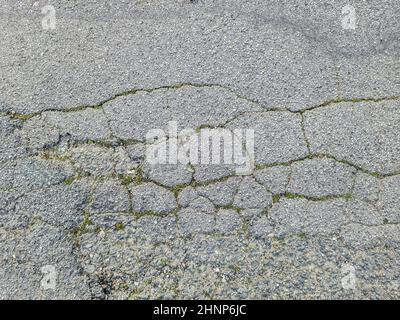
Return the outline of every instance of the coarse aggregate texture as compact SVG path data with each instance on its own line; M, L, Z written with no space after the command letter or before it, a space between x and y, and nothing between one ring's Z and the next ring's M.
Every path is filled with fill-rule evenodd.
M0 258L0 299L400 299L400 1L327 0L146 0L50 1L55 10L55 30L46 30L42 9L48 1L22 1L3 0L0 4ZM149 163L147 150L177 142L177 147L211 129L232 135L234 148L238 130L254 130L254 150L245 142L240 163L205 163L194 159L176 164L170 154L164 163ZM148 142L151 130L164 130L164 140ZM355 10L355 28L346 28L349 13L348 4ZM250 160L248 171L236 170ZM200 144L194 149L204 154ZM222 148L214 154L225 155Z

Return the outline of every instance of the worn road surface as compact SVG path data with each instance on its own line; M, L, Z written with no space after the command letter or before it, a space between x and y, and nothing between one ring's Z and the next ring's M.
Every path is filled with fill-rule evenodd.
M256 0L124 0L81 0L28 1L0 0L0 299L40 299L219 299L384 299L400 299L400 1ZM225 129L228 133L240 128L254 130L253 170L239 175L233 163L152 164L146 161L147 133L154 129L168 131L170 121L176 121L179 130Z

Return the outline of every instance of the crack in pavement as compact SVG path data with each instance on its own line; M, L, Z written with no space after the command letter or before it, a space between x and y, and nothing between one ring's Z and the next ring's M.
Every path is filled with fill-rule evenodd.
M283 111L302 114L309 111L342 103L349 103L372 102L377 103L387 101L395 101L400 100L400 96L390 96L378 98L366 97L361 97L349 99L341 98L329 100L314 106L307 107L299 110L291 110L291 108L267 106L259 102L259 100L255 100L247 97L239 93L235 90L225 85L210 83L211 84L201 83L189 83L179 83L151 88L134 88L116 94L96 104L79 106L62 109L52 108L45 109L39 112L21 114L10 111L1 113L2 116L8 116L14 119L27 120L46 112L57 112L66 113L82 111L88 109L102 109L106 105L121 97L131 96L143 92L150 93L162 90L178 90L185 87L204 88L218 88L223 89L235 95L238 99L246 101L250 103L255 104L263 108L265 112Z

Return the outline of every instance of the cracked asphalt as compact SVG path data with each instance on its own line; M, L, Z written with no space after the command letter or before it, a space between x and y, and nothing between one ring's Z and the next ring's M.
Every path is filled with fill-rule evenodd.
M399 1L230 0L49 1L0 1L0 14L0 299L400 299L400 5ZM167 130L170 121L176 121L179 129L254 129L254 168L248 175L237 175L233 164L151 164L146 161L147 133L153 129ZM49 4L55 8L55 29L44 29L42 8ZM355 8L356 25L349 29L343 25L346 4Z

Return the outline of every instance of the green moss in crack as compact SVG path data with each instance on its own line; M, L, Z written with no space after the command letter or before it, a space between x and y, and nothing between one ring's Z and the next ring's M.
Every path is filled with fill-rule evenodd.
M140 299L140 294L142 293L142 289L138 288L134 288L136 289L133 289L130 293L128 297L128 300L135 300Z
M175 195L173 196L178 197L179 193L184 189L185 189L185 188L190 186L190 184L180 184L182 185L177 185L173 187L170 188L170 191Z
M113 146L113 144L109 141L100 139L98 140L87 140L81 143L81 144L86 145L95 145L101 147L108 148L112 148Z
M238 213L240 213L240 209L239 208L234 206L231 204L229 205L221 206L220 209L227 210L232 210Z
M65 162L71 160L71 157L67 155L55 155L54 158L54 160L61 161L61 162Z
M72 231L73 235L76 237L78 237L90 231L89 229L93 224L93 223L90 218L90 214L88 212L84 211L83 214L84 217L82 223Z
M127 186L133 182L134 181L133 177L132 177L128 175L119 174L118 177L122 185Z
M306 197L302 195L286 192L284 195L285 198L290 199L306 199Z
M312 197L300 194L298 194L286 192L286 193L281 196L287 199L305 199L309 201L327 201L337 199L342 199L349 200L353 199L353 195L349 193L348 194L340 195L327 195L319 197Z
M71 185L75 180L75 178L73 177L69 177L64 180L64 184L69 185Z
M298 234L298 237L303 240L305 240L307 237L306 233L302 232Z
M165 216L165 214L158 213L154 211L146 211L140 212L136 211L132 213L137 219L148 216L152 216L159 217Z
M143 180L143 170L142 166L139 166L136 171L135 181L136 185L138 185L142 184Z
M233 271L236 273L240 273L241 269L240 266L233 266Z
M177 218L178 218L178 213L181 209L181 208L179 205L178 207L174 209L171 213L171 216L173 216Z
M243 221L242 227L240 232L246 237L244 238L249 238L250 234L250 225L248 221Z
M211 129L212 127L212 126L207 124L203 124L199 126L195 129L196 134L197 133L199 133L202 131L200 130L207 129Z
M370 172L370 175L376 178L380 178L383 176L381 174L376 172L372 172L371 174Z
M281 195L279 194L274 194L272 198L274 204L275 203L276 203L280 201L281 197Z
M120 222L119 222L115 224L114 229L117 231L122 231L126 228L125 227L124 223Z
M14 119L24 121L28 120L34 117L36 115L34 114L23 114L15 113L11 115L11 119Z
M300 159L294 160L287 162L278 162L267 164L256 164L255 167L256 170L259 170L271 168L279 166L285 167L289 167L294 163L302 161L310 157L309 155L305 157Z
M51 158L50 152L48 151L44 151L40 153L39 156L41 159L46 160L50 160Z
M353 195L349 193L347 195L346 193L343 197L344 199L349 201L353 199Z

